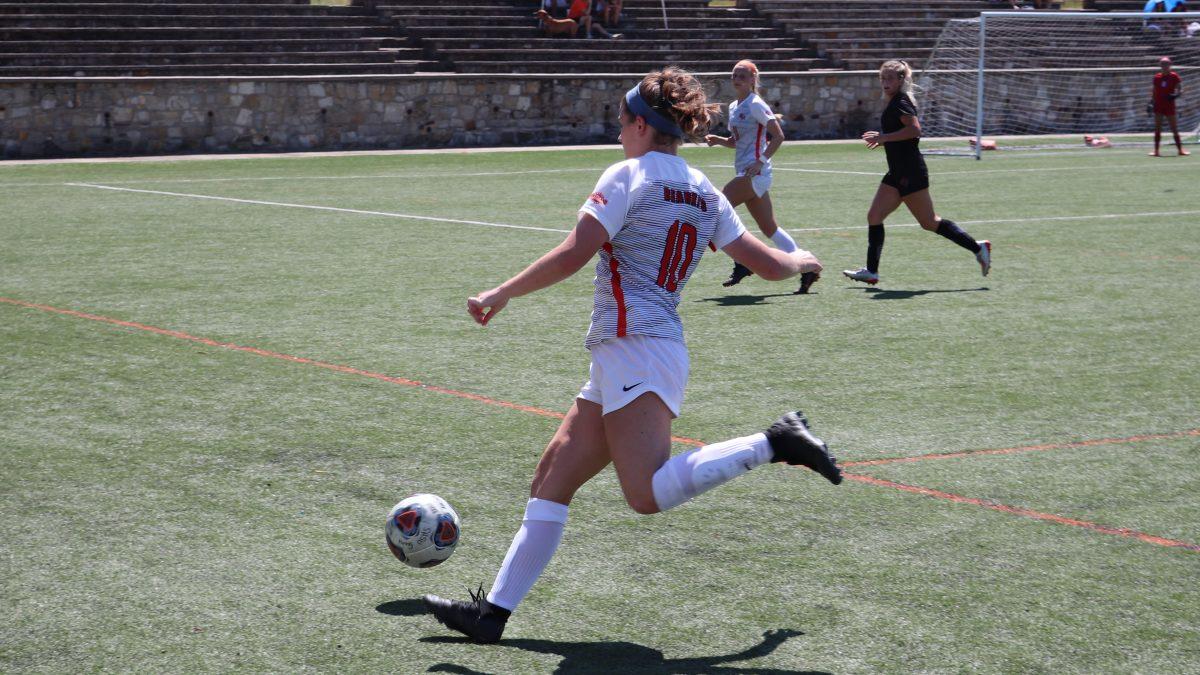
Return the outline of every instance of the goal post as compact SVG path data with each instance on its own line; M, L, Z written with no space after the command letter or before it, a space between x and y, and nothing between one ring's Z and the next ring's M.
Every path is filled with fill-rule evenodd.
M1178 127L1183 135L1200 129L1200 12L1146 13L1137 12L1007 11L981 13L978 18L948 20L917 82L922 100L923 137L964 137L963 150L981 158L985 136L1008 136L1002 147L1042 147L1056 144L1048 135L1081 135L1142 134L1153 130L1154 118L1146 109L1152 98L1152 76L1160 70L1159 59L1169 55L1184 84L1178 103Z

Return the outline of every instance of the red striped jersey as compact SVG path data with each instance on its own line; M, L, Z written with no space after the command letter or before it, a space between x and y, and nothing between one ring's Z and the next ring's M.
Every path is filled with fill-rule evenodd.
M593 315L585 343L589 348L605 340L635 334L685 341L677 308L683 288L710 242L720 249L739 238L746 229L725 196L715 188L706 176L677 156L651 151L643 156L616 163L607 169L581 207L580 214L591 214L606 228L610 240L603 245L596 268Z
M767 125L774 116L769 106L756 93L751 92L744 101L731 101L728 110L728 126L735 141L735 170L738 175L742 174L749 165L756 161L763 162L762 175L770 175L770 161L762 155L767 145Z

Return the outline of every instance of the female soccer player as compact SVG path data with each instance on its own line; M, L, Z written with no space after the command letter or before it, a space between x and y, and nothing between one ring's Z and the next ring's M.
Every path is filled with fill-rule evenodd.
M772 180L770 159L782 144L783 136L781 125L765 101L758 95L759 73L756 65L748 60L743 60L734 65L731 78L737 99L729 104L727 125L731 132L730 138L709 134L704 137L709 146L718 145L735 149L735 178L725 185L722 192L734 207L745 204L761 231L774 242L779 249L788 252L798 249L795 240L775 222L769 190ZM727 287L735 285L752 273L747 267L735 262L733 272L723 285ZM820 274L808 273L803 276L799 293L805 293Z
M467 310L478 324L487 325L511 300L569 278L599 252L594 281L594 308L586 342L591 354L590 375L546 448L536 470L523 520L488 594L474 593L470 602L423 596L426 607L443 624L479 642L499 641L507 620L540 575L559 545L572 497L581 486L611 462L628 505L638 513L651 514L672 508L763 463L780 461L810 467L835 484L842 482L841 471L821 440L812 436L800 412L788 413L766 431L670 456L672 418L678 416L690 367L677 308L682 290L710 241L767 280L777 280L821 268L818 260L807 251L782 252L747 234L732 206L704 175L676 155L683 138L701 138L717 108L707 103L700 83L686 71L670 68L651 73L625 94L619 106L620 140L627 159L609 167L581 206L577 225L564 241L508 281L468 299Z
M1178 155L1185 156L1191 154L1183 146L1178 130L1176 112L1176 100L1182 92L1181 77L1172 70L1172 60L1168 57L1162 57L1159 61L1161 72L1155 74L1153 80L1153 111L1155 116L1154 149L1149 155L1155 157L1160 156L1160 144L1163 118L1167 119L1177 147Z
M884 219L903 203L923 228L943 236L973 253L985 277L990 271L991 242L976 241L955 223L936 214L930 197L928 171L919 147L921 131L914 95L911 69L905 61L889 60L881 66L879 77L884 96L889 101L881 117L881 131L867 131L861 136L870 149L884 145L889 171L883 178L868 212L868 250L866 267L842 272L850 279L874 285L879 281L879 263L884 241Z

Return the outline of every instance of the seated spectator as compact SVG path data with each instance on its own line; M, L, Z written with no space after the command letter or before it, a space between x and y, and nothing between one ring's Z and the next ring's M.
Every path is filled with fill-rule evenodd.
M576 20L585 30L586 38L591 39L593 28L599 34L612 39L619 38L621 34L611 34L600 23L593 20L594 9L592 0L574 0L568 12L567 18Z
M605 0L603 12L603 24L610 27L616 27L620 21L620 17L623 6L623 0Z
M572 0L542 0L541 8L545 10L554 18L567 18L568 10Z

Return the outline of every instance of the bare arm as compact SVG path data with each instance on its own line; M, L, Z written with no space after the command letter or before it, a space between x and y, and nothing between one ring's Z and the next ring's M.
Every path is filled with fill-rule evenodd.
M571 276L585 265L608 240L608 232L592 215L584 214L565 240L522 271L499 286L467 299L468 312L477 323L485 326L513 298L522 296L553 285Z
M889 142L897 142L921 137L921 129L919 119L914 116L903 115L900 119L903 126L900 130L887 134L883 134L877 131L869 131L864 133L861 138L866 142L870 149Z
M727 148L734 148L736 144L732 137L724 137L712 134L705 135L705 141L710 147L714 145L720 145Z
M768 124L769 142L762 155L763 159L755 162L747 166L744 172L745 176L752 177L760 175L765 161L770 159L782 144L783 140L783 132L778 117L773 117Z
M782 280L801 273L810 272L821 272L822 266L818 259L811 253L802 249L789 253L767 246L749 233L743 233L738 239L725 246L722 250L739 263L746 266L762 278L771 281Z
M778 116L774 116L770 121L767 126L769 141L767 146L762 155L765 159L770 159L782 145L784 138L784 134Z

